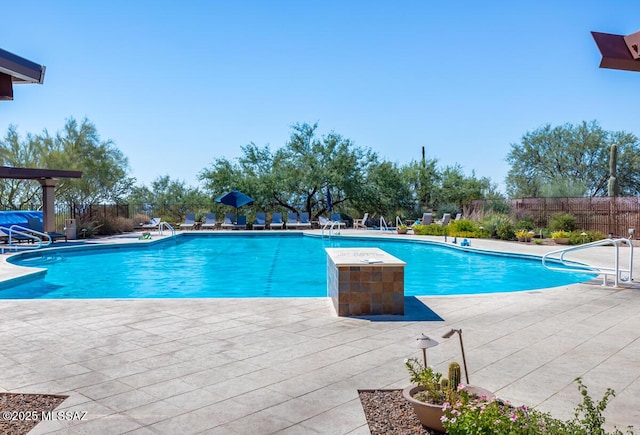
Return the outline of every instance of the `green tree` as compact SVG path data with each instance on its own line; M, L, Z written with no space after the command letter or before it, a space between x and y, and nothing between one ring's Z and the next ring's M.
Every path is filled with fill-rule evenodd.
M5 138L0 144L0 156L4 165L19 167L33 167L49 169L78 170L83 172L82 179L61 179L56 187L56 197L58 202L83 204L105 202L118 202L128 194L136 179L128 177L129 168L127 159L111 140L101 140L96 128L87 118L78 123L75 119L69 118L62 131L52 137L46 130L38 135L27 134L25 141L21 140L14 125L10 127ZM20 180L8 180L2 187L2 202L5 207L22 208L28 204L40 207L39 183Z
M0 142L0 162L3 166L18 167L39 167L40 163L40 148L37 140L29 133L23 141L19 136L16 126L10 125L6 135ZM17 210L24 209L33 209L39 207L42 199L40 195L41 190L38 182L33 180L26 180L4 179L0 184L0 208Z
M412 161L403 167L402 171L405 182L409 185L410 193L414 203L413 212L417 215L434 207L434 196L441 180L440 179L441 174L437 168L437 159L425 159L420 162Z
M224 158L216 159L209 168L204 169L199 175L199 179L204 182L205 189L213 195L220 194L229 189L236 188L246 193L255 199L255 207L266 210L278 208L296 212L305 211L315 218L327 211L326 194L327 189L331 189L333 206L338 210L347 210L352 203L362 203L369 193L362 188L369 168L377 163L377 156L370 151L357 147L349 140L333 132L321 137L316 136L317 124L312 125L304 123L293 125L289 141L281 148L273 151L267 146L261 148L252 143L242 148L243 154L237 161L233 162Z
M129 203L141 212L171 220L182 220L187 212L194 212L205 211L209 209L212 202L211 198L206 195L197 188L190 187L183 181L171 179L169 175L165 175L157 178L152 182L150 188L144 186L137 186L133 188L128 198Z
M474 170L470 176L465 175L460 165L456 164L444 168L440 176L441 182L437 193L437 197L435 202L438 207L444 204L455 204L462 213L466 215L469 211L469 207L474 200L484 199L488 197L494 198L496 189L488 177L477 178Z
M620 195L636 195L640 193L640 145L636 137L629 133L604 131L595 120L589 123L583 122L577 126L570 124L553 127L548 124L532 132L526 132L519 144L511 144L511 149L506 159L511 166L506 179L507 192L512 197L538 197L548 193L565 190L573 194L582 184L586 183L585 195L594 196L606 196L609 177L609 162L610 146L614 143L618 145L618 160L617 177Z

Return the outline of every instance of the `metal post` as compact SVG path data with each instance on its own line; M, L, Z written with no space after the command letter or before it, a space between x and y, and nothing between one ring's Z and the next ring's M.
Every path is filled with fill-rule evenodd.
M458 332L463 361L463 364L465 372L465 378L468 385L469 383L468 371L467 367L466 360L463 343L461 332L461 328Z

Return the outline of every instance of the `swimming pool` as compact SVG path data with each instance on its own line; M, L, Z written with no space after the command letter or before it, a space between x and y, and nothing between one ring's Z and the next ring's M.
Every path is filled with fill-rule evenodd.
M378 247L406 262L405 275L405 295L448 295L522 291L570 284L592 279L594 275L562 273L546 270L539 260L478 254L431 244L395 240L340 238L335 237L330 240L296 234L277 236L222 236L218 235L181 237L155 244L67 252L63 249L28 253L24 258L11 261L18 265L48 269L45 277L0 290L0 299L29 298L108 298L299 297L326 297L326 247Z

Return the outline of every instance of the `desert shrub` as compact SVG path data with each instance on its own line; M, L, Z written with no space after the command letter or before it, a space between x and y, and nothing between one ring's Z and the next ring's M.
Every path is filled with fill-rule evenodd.
M137 213L132 217L132 221L136 224L148 224L150 221L150 217L147 215L139 213Z
M419 235L443 236L448 234L448 226L444 226L436 224L431 224L429 225L413 225L414 234Z
M573 245L577 245L585 243L589 243L594 241L601 240L605 238L604 234L597 231L585 231L577 230L571 232L569 236L569 244ZM583 231L587 235L582 236Z
M509 222L504 222L497 226L497 237L502 240L513 240L515 237L515 233L513 225Z
M548 226L551 231L563 230L568 231L574 231L576 228L576 218L572 214L566 213L556 213L551 216Z
M499 234L499 228L502 228L501 232L504 236L510 227L512 233L513 231L513 226L510 217L504 214L490 213L491 214L486 214L481 223L483 229L487 232L489 237L494 238L502 238ZM511 235L511 238L515 237L515 233Z
M478 228L477 224L470 220L464 219L460 219L462 220L453 221L449 224L452 231L461 232L475 232Z
M533 219L531 216L525 216L516 222L515 227L516 228L524 230L532 230L536 227L535 226Z
M470 238L475 238L479 237L478 232L478 224L470 220L462 219L464 220L452 221L449 225L449 235L453 237Z
M108 235L119 234L125 232L130 232L134 230L134 220L118 216L119 217L113 217L107 216L100 219L93 225L93 229L92 234Z

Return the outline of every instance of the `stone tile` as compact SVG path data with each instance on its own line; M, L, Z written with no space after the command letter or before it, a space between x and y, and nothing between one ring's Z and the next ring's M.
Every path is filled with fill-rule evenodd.
M156 401L156 398L139 390L132 390L130 391L107 397L101 400L101 403L119 413L125 411L140 407Z
M125 411L122 413L143 426L148 426L177 416L185 413L185 410L164 401L155 401L142 406Z

